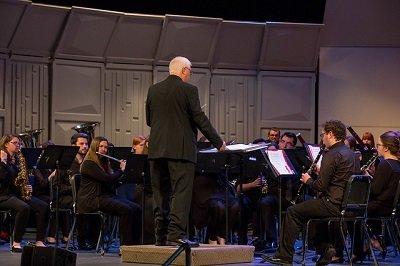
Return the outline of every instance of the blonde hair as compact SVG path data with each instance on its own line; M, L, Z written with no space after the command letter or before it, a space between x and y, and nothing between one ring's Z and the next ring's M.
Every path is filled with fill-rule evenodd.
M103 141L107 141L105 142L109 143L107 139L106 138L101 136L96 136L92 141L89 149L84 159L84 161L89 160L89 161L93 161L95 163L102 169L106 172L110 173L110 175L112 171L111 170L110 162L107 160L106 161L106 165L108 169L106 169L104 168L104 164L102 164L100 156L96 153L99 150L100 144Z

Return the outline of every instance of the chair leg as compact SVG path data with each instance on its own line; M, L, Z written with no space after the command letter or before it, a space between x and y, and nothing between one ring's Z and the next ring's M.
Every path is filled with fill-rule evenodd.
M395 255L397 256L398 252L397 254L397 241L394 237L394 235L393 233L391 221L387 220L385 222L385 227L388 233L391 243L394 247ZM387 248L387 244L385 248L386 250Z
M12 248L14 240L14 221L12 219L12 213L10 212L8 212L9 220L10 221L9 224L10 228L9 226L9 233L10 247L10 251L12 251Z
M363 226L364 233L367 238L367 239L369 246L370 251L373 258L374 262L375 265L379 265L379 264L376 259L373 249L371 242L371 238L369 234L369 231L367 227L365 222L363 220L362 224L362 228Z
M69 245L72 238L72 242L74 246L73 237L76 224L76 214L75 214L73 219L73 223L68 236L68 240L66 246L67 251L69 249Z
M104 249L103 245L104 243L103 238L105 223L105 218L104 214L99 214L101 219L101 226L99 235L96 247L96 252L99 252L100 250L100 253L103 257L104 253Z
M349 262L351 262L351 258L349 252L349 251L346 245L346 238L344 232L343 223L344 223L343 221L339 221L339 224L341 237L344 247L346 254L347 257Z
M303 230L304 235L303 236L303 242L302 259L302 265L305 265L305 259L306 253L308 249L308 235L309 225L311 221L308 221L306 224L305 233Z

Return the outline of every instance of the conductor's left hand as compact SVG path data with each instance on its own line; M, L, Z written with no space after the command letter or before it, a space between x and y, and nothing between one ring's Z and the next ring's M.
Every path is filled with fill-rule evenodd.
M223 143L221 147L219 149L220 152L222 152L226 150L226 143L224 140Z

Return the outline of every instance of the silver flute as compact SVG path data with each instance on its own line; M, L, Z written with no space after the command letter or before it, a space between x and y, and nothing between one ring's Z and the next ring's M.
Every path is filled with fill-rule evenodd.
M99 155L100 155L115 161L120 163L122 160L116 158L105 154L102 154L98 152L95 153Z

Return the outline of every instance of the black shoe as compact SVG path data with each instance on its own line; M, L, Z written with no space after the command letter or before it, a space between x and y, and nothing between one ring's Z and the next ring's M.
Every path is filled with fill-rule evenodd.
M292 265L292 261L287 260L274 256L261 255L262 261L260 262L266 262L277 265Z
M320 257L316 262L316 265L318 266L327 265L332 262L332 257L335 256L336 252L336 250L332 247L330 247L326 249L326 250Z
M191 241L187 239L176 239L174 240L167 240L165 244L168 246L179 246L186 243L187 244L191 247L199 247L199 243L194 241Z
M22 253L22 248L12 246L12 250L10 250L14 253Z

